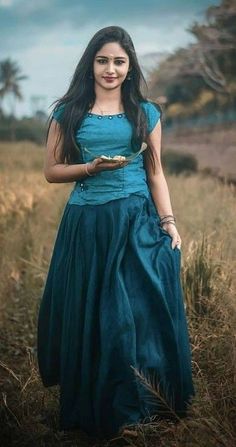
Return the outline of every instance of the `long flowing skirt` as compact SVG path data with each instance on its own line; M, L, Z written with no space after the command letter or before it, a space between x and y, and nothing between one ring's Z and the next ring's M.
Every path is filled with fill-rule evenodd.
M158 226L160 219L152 198L132 194L127 198L113 200L104 204L79 206L66 204L58 230L39 311L38 324L38 365L43 384L47 386L60 385L60 429L80 428L92 436L113 437L125 424L135 424L155 414L165 417L174 413L183 418L195 394L192 378L190 344L180 276L181 262L181 251L177 248L171 249L171 236ZM149 390L141 376L157 385L160 398Z

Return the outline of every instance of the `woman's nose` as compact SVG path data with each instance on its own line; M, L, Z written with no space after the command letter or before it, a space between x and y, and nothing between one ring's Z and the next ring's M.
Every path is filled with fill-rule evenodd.
M109 62L107 66L107 71L106 69L107 73L111 74L109 73L114 73L114 63L113 62Z

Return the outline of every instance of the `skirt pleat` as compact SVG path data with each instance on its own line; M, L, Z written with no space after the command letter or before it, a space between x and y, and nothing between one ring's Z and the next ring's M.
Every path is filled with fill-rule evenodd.
M106 437L116 435L123 425L137 423L154 414L164 417L171 417L174 413L183 418L195 393L192 378L190 345L180 276L181 252L178 248L171 249L171 236L157 225L160 220L152 199L133 194L126 198L118 199L99 205L74 205L66 204L58 230L39 311L38 324L38 365L43 384L47 386L60 385L60 429L80 428L91 435ZM144 384L137 372L159 389L160 397L153 394Z

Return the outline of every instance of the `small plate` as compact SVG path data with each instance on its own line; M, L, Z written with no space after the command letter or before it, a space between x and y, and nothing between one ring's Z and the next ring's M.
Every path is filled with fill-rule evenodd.
M104 162L113 163L119 163L123 161L124 161L125 163L126 159L121 160L114 158L110 157L112 158L107 158L102 155L101 154L100 158L103 159Z
M102 155L95 157L103 159L104 162L113 163L120 163L121 161L126 162L132 161L133 160L145 150L146 150L147 146L147 144L146 143L142 143L142 145L139 151L130 155L126 156L125 159L121 160L115 158L115 160L113 157L107 158L106 157L103 153ZM93 155L93 152L84 147L84 151L92 155Z

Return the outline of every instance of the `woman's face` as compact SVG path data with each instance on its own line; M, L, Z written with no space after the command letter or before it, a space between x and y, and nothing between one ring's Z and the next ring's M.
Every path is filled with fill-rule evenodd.
M119 43L113 42L104 45L95 55L93 69L95 83L104 88L110 90L118 87L122 84L126 77L129 69L129 58L125 50L121 47Z

